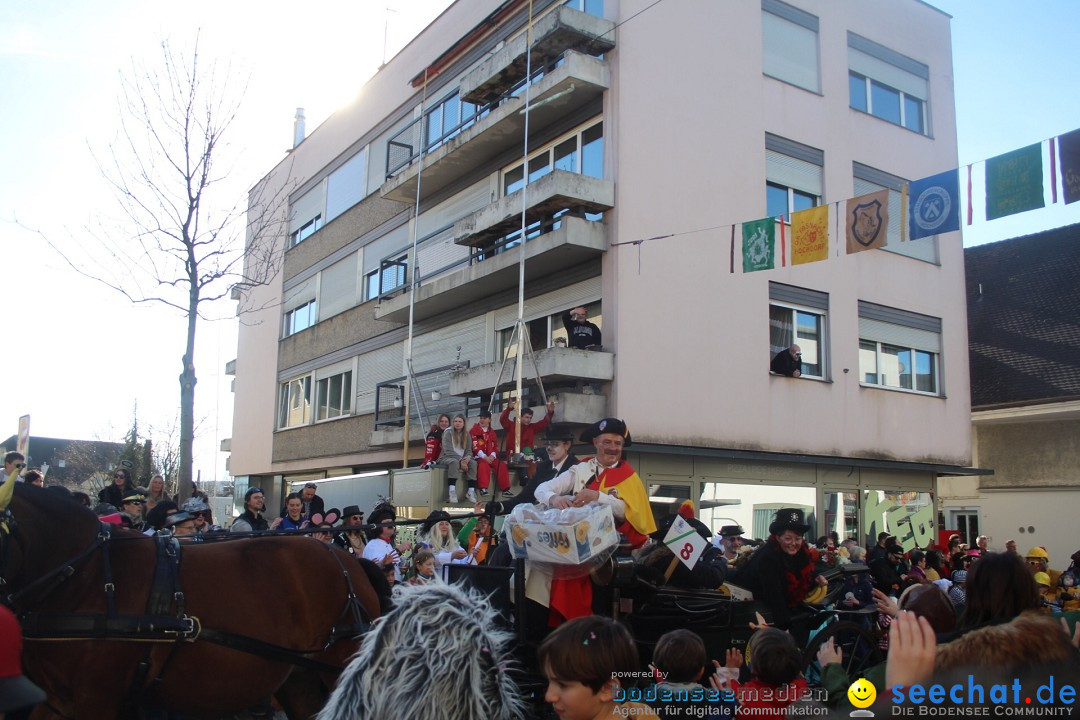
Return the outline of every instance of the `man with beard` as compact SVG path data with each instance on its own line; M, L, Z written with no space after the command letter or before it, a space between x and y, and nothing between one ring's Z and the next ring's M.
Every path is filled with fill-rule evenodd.
M248 489L244 496L245 510L232 524L231 532L264 532L269 530L269 524L263 515L265 508L265 497L261 488L253 487Z

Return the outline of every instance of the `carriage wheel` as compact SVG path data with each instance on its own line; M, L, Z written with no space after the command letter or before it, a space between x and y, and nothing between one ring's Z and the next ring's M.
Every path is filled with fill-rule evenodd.
M866 670L882 662L884 657L875 634L855 623L846 621L831 624L815 636L804 652L802 665L805 672L815 670L813 674L820 678L821 669L817 661L818 650L831 639L835 641L842 656L842 667L852 681L863 676Z

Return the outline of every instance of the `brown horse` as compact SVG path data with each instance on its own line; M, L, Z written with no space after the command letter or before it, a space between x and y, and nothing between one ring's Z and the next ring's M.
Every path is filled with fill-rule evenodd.
M218 717L243 711L275 695L291 718L308 718L316 712L336 679L334 669L343 667L360 643L353 633L341 639L341 628L370 622L380 614L380 591L386 591L385 580L339 549L305 536L273 536L184 544L177 573L186 616L196 618L201 634L182 633L179 640L146 628L148 632L108 633L95 639L73 639L63 623L100 621L109 615L105 575L111 575L116 616L146 616L159 548L153 538L116 528L107 541L94 514L77 503L33 486L19 484L13 494L7 531L0 527L0 593L24 620L26 674L48 693L48 702L37 709L34 717L60 717L75 720L134 716L140 707L164 707L188 716ZM214 633L242 642L239 649L212 642ZM171 588L167 595L170 611L155 615L177 617L178 607ZM313 678L324 683L313 692Z

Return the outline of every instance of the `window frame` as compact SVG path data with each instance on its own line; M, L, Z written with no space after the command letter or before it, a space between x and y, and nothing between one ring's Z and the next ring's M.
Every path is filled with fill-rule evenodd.
M816 342L811 340L800 340L797 321L799 313L818 317L819 337L816 341L820 370L820 375L810 374L806 371L807 362L800 363L801 379L824 381L829 381L828 344L828 308L816 308L779 299L769 298L769 322L771 328L773 307L791 311L792 344L801 346L807 342ZM770 340L770 349L769 362L780 350L775 349Z
M568 172L603 179L603 161L601 160L601 176L587 175L583 172L585 162L584 151L585 145L584 134L600 125L601 133L598 139L601 143L601 153L603 153L605 136L603 130L604 117L600 114L573 129L566 132L529 154L526 162L518 158L499 171L499 189L500 197L507 197L525 186L524 167L531 167L536 159L546 156L546 171L529 180L529 184L537 181L556 169L555 149L570 139L576 139L574 170ZM507 175L516 170L522 170L522 179L514 182L521 183L511 191L507 188Z
M313 382L313 373L307 373L279 382L279 393L276 424L276 430L286 430L310 425L313 412L312 396ZM305 403L306 407L301 410L302 418L299 422L290 424L288 420L293 412L294 401L293 389L294 385L303 387L303 394L306 394L306 400L299 394L300 401Z
M865 109L854 104L854 99L849 97L849 108L901 127L924 136L928 135L927 128L926 101L916 96L860 73L849 69L849 92L852 87L852 80L861 80L864 86L862 99L865 105ZM874 112L873 86L896 93L899 101L899 121L895 122L891 118ZM915 129L908 122L908 113L907 104L909 100L918 103L919 113L918 120L920 127Z
M877 340L871 340L860 336L859 340L860 350L859 375L860 385L864 387L903 392L933 397L941 397L940 366L940 353L905 345L896 345ZM883 347L897 348L903 352L910 353L909 358L915 358L911 363L916 369L918 365L917 355L921 353L929 356L931 361L931 375L934 385L933 390L921 390L917 388L919 375L915 373L907 373L913 386L909 388L902 385L891 385L880 382L882 375L881 369L882 363ZM861 352L864 344L873 344L875 348L875 376L879 382L870 382L865 379L866 374L863 369ZM901 374L898 379L905 376Z
M789 75L785 77L773 68L766 67L766 57L778 56L774 51L770 56L770 44L767 37L768 31L764 17L762 15L762 75L818 95L822 94L822 78L820 20L817 16L778 0L762 0L760 9L763 15L767 14L789 25L812 33L814 41L813 56L814 74L813 87L809 87L798 79ZM795 65L806 66L805 58L788 56L784 60L795 61Z
M926 137L931 137L930 98L930 77L929 66L888 47L848 30L848 67L849 107L858 112L866 114ZM884 92L895 93L898 102L899 120L875 112L873 98L875 87ZM912 127L908 102L918 103L918 127ZM866 108L858 106L851 92L860 78L862 87L861 99Z
M318 301L316 297L310 300L294 307L283 314L282 340L312 327L318 323ZM309 322L301 327L295 324L301 310L306 310L306 314Z
M354 382L355 373L351 366L319 377L314 382L314 399L312 417L315 424L329 422L351 416L353 412ZM323 388L330 389L333 379L342 378L338 393L338 413L334 415L327 413L323 417L324 401L324 395ZM328 401L325 405L328 411L330 406Z
M407 251L397 257L387 257L380 261L379 267L366 273L363 277L363 302L378 299L407 285L409 281L408 257L410 253ZM389 263L396 267L401 276L401 282L391 287L383 288L383 274L391 269L384 264ZM374 294L370 294L372 281L378 281L377 289Z
M319 214L291 233L289 241L289 248L294 247L302 242L322 228L322 215Z

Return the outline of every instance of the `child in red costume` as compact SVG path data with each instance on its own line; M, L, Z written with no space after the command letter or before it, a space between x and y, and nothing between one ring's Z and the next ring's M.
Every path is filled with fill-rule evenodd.
M498 457L498 437L494 429L490 428L491 412L485 409L480 412L478 421L469 432L472 442L473 455L477 463L477 482L481 496L487 496L492 476L496 478L498 489L503 492L506 498L511 485L509 477L509 471L505 462Z
M788 633L773 627L762 627L753 634L747 647L748 665L754 677L743 684L736 679L744 657L738 649L730 648L726 656L726 665L710 678L711 687L723 691L733 691L739 704L736 720L754 720L758 718L788 718L789 706L807 702L809 692L807 683L801 672L801 654L792 636Z

